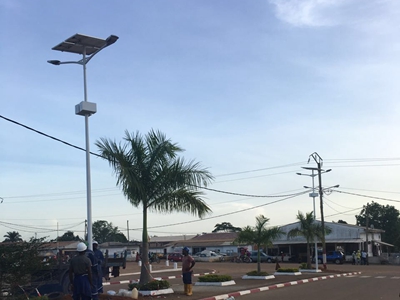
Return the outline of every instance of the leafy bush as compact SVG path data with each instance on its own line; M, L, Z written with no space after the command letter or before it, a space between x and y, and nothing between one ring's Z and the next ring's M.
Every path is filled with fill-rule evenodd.
M279 272L286 272L290 273L299 272L299 269L297 268L280 268L276 271Z
M233 278L229 275L225 275L207 274L209 275L199 276L198 281L201 282L222 282L231 281L232 279Z
M170 285L168 281L164 280L154 280L144 285L140 285L140 283L131 283L128 285L128 289L131 290L134 288L141 291L150 291L155 290L166 289L170 288Z
M256 271L253 271L246 273L246 275L251 276L267 276L270 275L266 272L262 271L260 272Z
M299 269L307 269L307 263L301 263L299 267Z
M40 274L51 268L51 266L42 263L42 259L39 255L39 252L44 244L44 238L36 239L32 238L27 242L23 241L17 242L8 242L0 243L0 291L4 288L9 289L11 294L16 295L21 293L21 289L20 286L24 286L30 282L32 278L37 279L34 275L40 273Z

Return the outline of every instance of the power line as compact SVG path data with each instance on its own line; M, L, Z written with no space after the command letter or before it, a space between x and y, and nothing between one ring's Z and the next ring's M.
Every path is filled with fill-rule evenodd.
M384 198L380 197L364 195L355 193L346 192L338 190L331 190L334 192L345 194L357 196L361 197L374 199L387 201L400 203L400 200L396 200Z
M293 163L285 165L264 168L251 170L246 171L242 171L238 172L224 174L214 176L216 177L222 177L235 175L249 173L262 171L274 169L281 168L296 166L299 166L306 163L304 162L296 162L298 163Z
M309 190L302 192L292 194L284 195L254 195L248 194L236 193L219 190L208 188L204 187L196 186L198 188L207 190L219 193L227 194L231 195L248 197L255 198L274 198L285 197L296 196L304 194L308 192Z
M147 229L151 229L164 227L168 227L172 226L181 225L198 222L217 218L235 214L240 213L251 210L261 207L284 201L298 196L302 194L304 194L308 192L309 191L306 191L300 194L290 196L283 199L276 200L268 203L237 211L223 214L206 218L201 219L199 220L195 220L182 222L170 224L161 225L148 227ZM132 229L128 229L131 230L141 230L144 228L134 228Z

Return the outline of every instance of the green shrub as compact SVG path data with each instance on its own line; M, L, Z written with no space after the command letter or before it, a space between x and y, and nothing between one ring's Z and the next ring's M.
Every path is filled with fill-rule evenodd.
M286 272L290 273L299 272L299 269L297 268L280 268L276 271L279 272Z
M198 281L201 282L222 282L231 281L232 279L233 278L229 275L225 275L207 274L209 275L199 276Z
M301 263L299 267L299 269L307 269L307 263Z
M150 291L155 290L166 289L170 288L170 285L168 281L164 280L154 280L144 285L140 285L140 283L131 283L128 285L128 289L131 290L134 288L141 291Z
M260 272L256 271L253 271L246 273L246 275L251 276L267 276L270 275L266 272L262 271Z

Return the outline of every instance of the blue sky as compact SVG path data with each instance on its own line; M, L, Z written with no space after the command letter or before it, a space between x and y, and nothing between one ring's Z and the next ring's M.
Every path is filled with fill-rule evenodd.
M400 201L398 182L400 144L398 140L399 110L400 4L396 1L327 0L203 1L101 1L91 2L69 1L33 1L3 0L0 4L1 45L0 50L0 79L3 84L0 93L1 115L78 146L84 147L84 118L74 114L74 106L83 100L83 74L79 65L54 66L45 62L50 59L79 60L80 56L51 50L56 45L76 33L105 38L114 33L121 39L92 59L87 67L88 100L97 103L97 112L89 121L91 151L98 152L93 143L102 137L121 140L125 131L146 133L151 129L158 129L185 149L184 159L200 161L217 178L210 188L233 193L252 195L284 195L304 191L303 185L311 185L311 178L296 175L307 162L309 155L316 151L324 160L324 168L333 170L323 176L323 187L340 184L340 191ZM58 223L60 236L67 229L83 236L83 222L86 218L85 153L35 133L0 118L1 157L0 176L0 238L8 231L18 230L25 239L33 235L55 237ZM175 223L196 221L194 216L178 213L164 215L150 214L149 224L151 235L192 234L212 231L216 223L229 222L236 226L254 225L256 215L265 214L273 226L294 222L297 211L308 212L314 208L307 194L271 204L280 198L246 197L207 191L206 200L213 210L212 219L167 227ZM140 239L141 210L131 206L115 185L116 179L106 161L91 157L93 220L108 220L125 232L129 220L130 238ZM334 193L326 196L324 209L327 221L344 220L353 224L362 206L374 199L346 194ZM398 201L374 200L384 205L393 205L400 210Z

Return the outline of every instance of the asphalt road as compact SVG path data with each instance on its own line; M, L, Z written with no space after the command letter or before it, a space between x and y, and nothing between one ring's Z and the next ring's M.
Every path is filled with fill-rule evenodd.
M321 299L326 300L349 299L375 300L378 299L399 299L399 289L400 277L391 275L387 276L376 276L372 274L370 275L356 275L336 278L293 286L262 292L241 296L240 299L247 300L257 299L280 300L306 299L313 300Z
M363 266L347 264L341 265L328 264L328 271L315 274L305 274L298 276L280 276L274 279L266 281L250 280L244 280L240 277L249 271L256 270L256 264L240 264L227 262L219 263L202 263L198 262L195 267L194 273L196 274L215 271L220 274L228 274L232 276L237 285L224 287L212 287L194 286L192 300L209 298L220 295L252 290L262 287L270 286L307 279L332 275L335 278L296 284L240 296L235 295L235 299L279 299L305 299L314 300L360 299L364 300L375 299L398 299L400 290L400 266L389 266L375 265ZM176 271L171 271L172 266L166 267L164 261L158 265L154 265L152 276L157 277L164 277L169 276L178 278L167 279L175 293L160 297L171 300L184 298L182 281L180 277L180 264ZM130 263L125 270L121 270L121 277L111 278L110 282L126 281L139 278L140 269L136 263ZM106 285L105 291L112 290L127 289L127 283ZM262 263L262 270L272 274L275 269L275 264ZM351 274L360 272L361 274L337 277L341 273ZM284 263L281 267L297 267L297 265ZM218 299L226 299L225 296ZM196 276L194 282L198 281ZM161 273L154 273L161 270Z

